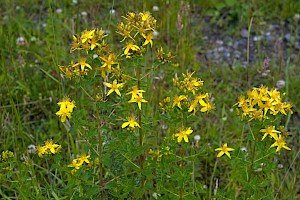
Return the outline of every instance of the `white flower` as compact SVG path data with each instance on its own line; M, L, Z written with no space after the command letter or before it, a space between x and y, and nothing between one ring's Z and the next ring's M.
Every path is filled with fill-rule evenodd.
M285 81L283 80L278 80L276 83L276 87L278 90L282 89L285 85Z
M81 13L82 17L85 17L89 14L85 11L82 11Z
M157 31L153 31L152 36L153 34L153 38L157 38L159 34L159 32Z
M241 147L241 149L240 150L244 152L247 152L247 148L245 147Z
M195 141L197 142L201 139L200 135L195 135L194 138Z
M21 46L25 44L25 39L21 36L19 37L18 37L16 41L17 45Z
M57 10L56 8L56 13L59 14L63 13L62 12L62 9L58 8Z
M36 152L36 146L34 144L30 144L27 148L27 152L30 154L35 154Z
M112 9L108 12L112 15L115 15L115 11L116 10Z
M154 7L153 5L153 10L154 12L158 12L159 11L159 7L155 5Z

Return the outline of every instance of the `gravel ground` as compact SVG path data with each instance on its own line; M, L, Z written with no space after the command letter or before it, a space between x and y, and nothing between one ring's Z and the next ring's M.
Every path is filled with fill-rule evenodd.
M276 23L269 24L265 23L259 26L255 25L252 26L250 37L250 54L249 61L250 65L258 61L261 62L267 57L271 59L275 58L280 61L290 59L290 61L299 65L300 55L299 56L300 44L300 26L298 26L300 19L294 19L293 23L290 22ZM230 35L220 28L208 25L210 24L208 23L207 27L203 27L202 36L203 44L199 47L198 58L199 62L227 65L233 67L237 65L247 66L247 52L248 30L247 28L242 28L237 33Z

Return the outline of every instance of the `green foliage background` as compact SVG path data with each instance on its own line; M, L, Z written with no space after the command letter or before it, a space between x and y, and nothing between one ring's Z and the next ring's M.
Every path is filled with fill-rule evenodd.
M249 132L249 127L243 124L231 109L233 104L237 102L237 97L253 87L257 87L261 84L274 88L278 79L286 80L286 86L280 91L286 94L285 99L293 104L294 115L288 119L282 119L282 124L286 125L291 134L287 142L293 150L261 161L269 164L263 169L269 177L263 182L265 174L259 172L248 186L250 193L256 192L251 199L299 199L299 193L299 121L300 99L299 52L293 62L289 59L295 50L288 47L284 49L287 59L279 55L271 58L270 75L261 79L256 70L261 69L262 59L269 52L261 52L258 58L246 68L238 63L231 67L225 62L218 65L198 59L198 46L206 45L202 37L208 28L218 28L227 30L221 34L238 35L241 28L247 28L251 17L255 18L253 28L258 30L260 23L291 23L290 31L298 40L299 25L292 19L300 10L300 3L295 0L274 1L268 0L263 1L257 0L247 1L227 0L221 1L213 0L167 1L169 0L143 1L126 0L122 1L79 1L76 5L72 1L4 0L0 8L0 86L0 151L9 150L14 152L15 158L8 163L14 170L7 172L1 171L0 194L1 199L97 199L102 189L97 185L99 177L80 171L76 180L65 166L71 161L71 155L84 150L88 152L90 146L76 140L83 135L91 141L96 139L92 134L97 132L96 122L90 120L95 105L89 103L88 98L73 81L62 79L58 66L67 64L73 59L68 52L72 41L72 35L80 32L85 29L102 28L112 32L116 30L116 25L128 11L150 11L157 20L159 35L154 41L175 54L180 67L169 67L156 72L157 77L164 76L164 80L148 81L161 89L155 99L151 94L147 97L156 103L167 95L173 95L172 85L166 81L173 79L175 72L179 75L187 70L192 71L205 82L205 89L214 97L215 111L201 117L191 117L189 122L193 128L199 127L197 134L201 135L200 147L197 151L189 146L192 157L185 161L193 164L179 169L174 157L165 158L159 163L150 160L147 170L143 171L144 175L149 177L154 176L152 171L159 167L162 171L157 172L161 177L156 179L157 191L148 190L153 185L146 185L144 191L140 190L138 183L140 174L133 178L128 172L138 170L132 162L144 149L137 148L137 138L133 135L129 137L123 132L114 132L103 138L104 141L115 141L105 146L109 153L103 155L102 161L106 169L105 179L116 179L105 186L106 198L111 199L151 198L154 192L165 195L160 199L173 199L178 197L174 194L182 184L187 188L185 199L207 199L211 198L226 199L240 198L240 185L246 178L240 169L247 163L229 161L224 158L217 160L214 150L222 142L234 143L242 147L245 139L241 133ZM36 155L30 155L35 165L25 165L22 158L26 153L28 145L33 144L37 145L50 138L63 146L62 156L57 154L46 160L39 160ZM58 107L56 103L66 94L75 98L78 112L74 112L74 125L68 133L56 114ZM154 120L152 126L148 126L149 136L155 144L155 133L160 133L164 116L159 114L159 109L148 106L146 111L152 112ZM119 38L109 37L116 49L120 47ZM181 10L183 29L178 31L178 14ZM153 63L151 55L146 54L145 65ZM187 181L186 175L195 172L194 181ZM24 45L16 45L19 36L25 38ZM100 108L109 110L113 105L102 103ZM174 123L178 123L177 113L171 113ZM104 131L110 132L112 125L102 126ZM232 154L237 157L245 152L238 150ZM159 12L152 12L153 5L159 6ZM88 85L91 80L84 80L81 85ZM0 168L6 167L7 163L0 163ZM115 15L110 14L110 9L115 9ZM275 167L282 162L283 168ZM173 173L173 177L167 177L168 173ZM57 13L57 9L62 9L62 13ZM265 187L271 187L270 191L266 191ZM214 35L218 30L211 30ZM86 127L94 127L87 131ZM86 17L81 12L87 12ZM258 165L253 168L262 168Z

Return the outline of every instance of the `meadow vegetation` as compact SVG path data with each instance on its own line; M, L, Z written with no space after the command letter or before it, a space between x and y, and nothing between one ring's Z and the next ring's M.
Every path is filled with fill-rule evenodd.
M0 199L204 199L300 199L299 174L300 164L299 160L300 64L299 44L300 2L293 0L274 1L268 0L240 1L236 0L210 1L193 0L185 1L158 0L154 1L96 1L65 0L61 1L16 0L12 1L5 0L0 7L0 72L1 91L0 96ZM241 60L215 62L207 56L206 51L209 47L205 37L209 36L215 38L226 35L239 39L242 29L246 31L246 43ZM253 37L264 25L278 24L281 44L277 54L266 48L264 42L251 43Z

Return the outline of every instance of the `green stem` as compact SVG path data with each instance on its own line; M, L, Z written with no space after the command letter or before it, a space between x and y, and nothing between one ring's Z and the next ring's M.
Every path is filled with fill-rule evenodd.
M250 53L250 40L251 30L253 19L253 17L251 17L248 27L248 31L247 46L247 80L249 81L248 77L249 78L248 68L249 69Z
M143 140L142 123L142 111L140 110L138 110L138 122L140 126L139 131L139 146L142 147L143 145ZM141 187L143 190L144 186L145 179L144 176L142 174L144 159L144 153L142 153L139 158L139 162L141 173ZM137 68L137 85L140 90L141 80L141 69L138 65Z
M103 141L102 140L102 135L101 128L102 124L99 112L96 112L96 114L98 125L98 136L99 144L98 142L99 147L98 152L99 150L99 155L100 159L99 166L100 170L99 175L100 188L102 188L104 186L103 171L104 171L103 166L101 160L103 156L102 145ZM99 199L104 199L104 190L101 190L101 195L100 193L101 198Z
M255 157L256 147L256 145L258 141L258 137L255 137L254 139L254 143L252 143L251 159L251 161L250 165L248 169L248 173L249 173L247 177L247 183L249 184L251 180L251 178L253 174L253 169ZM249 195L248 191L249 193L248 189L246 192L245 199L246 200L248 199L248 193ZM249 126L251 132L253 137L254 137L251 127Z

